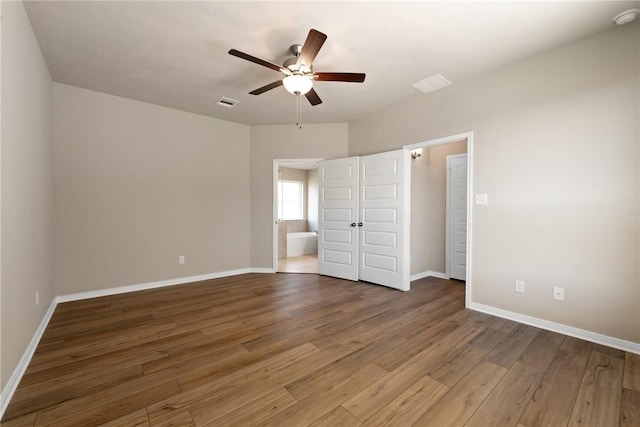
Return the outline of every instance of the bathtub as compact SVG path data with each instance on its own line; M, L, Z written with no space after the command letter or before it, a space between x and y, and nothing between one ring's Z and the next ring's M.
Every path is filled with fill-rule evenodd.
M318 237L317 232L296 232L294 233L287 233L287 257L292 257L306 255L317 254L317 239Z

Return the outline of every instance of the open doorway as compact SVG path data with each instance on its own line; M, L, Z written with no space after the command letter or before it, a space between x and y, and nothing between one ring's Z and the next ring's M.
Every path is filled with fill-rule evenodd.
M457 279L465 282L467 304L470 298L471 258L471 209L473 142L473 132L465 133L405 146L404 148L416 153L412 156L411 205L411 277L414 281L428 276L446 279ZM451 199L452 186L464 187L464 195L454 188L453 197L461 199L456 206Z
M319 159L298 159L294 160L274 160L274 265L274 269L278 272L295 273L317 273L318 205L318 165Z

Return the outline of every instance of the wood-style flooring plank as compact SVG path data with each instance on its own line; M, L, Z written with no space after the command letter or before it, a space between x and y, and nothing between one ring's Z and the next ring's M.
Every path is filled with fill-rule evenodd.
M333 427L337 426L344 427L358 427L363 424L359 421L351 414L341 406L338 406L337 408L325 415L321 417L310 425L310 427Z
M203 361L207 362L213 360L219 361L231 358L241 358L250 354L241 345L235 344L227 346L211 346L206 343L194 345L184 344L185 350L171 354L166 357L149 361L141 364L145 374L149 374L155 372L172 370L178 375L189 370L187 365L191 364L196 368L203 365Z
M328 413L355 394L388 373L374 364L366 364L351 372L351 374L339 381L313 393L297 401L297 403L285 409L262 423L257 425L264 427L268 426L279 427L286 425L295 426L300 426L309 425Z
M145 409L141 409L132 413L124 415L118 418L107 422L102 424L101 427L150 427L146 411Z
M384 369L391 371L395 369L422 351L428 348L455 329L459 327L458 323L447 320L444 320L424 329L418 334L406 339L401 343L384 354L377 358L376 364Z
M386 352L404 340L400 337L390 336L358 349L335 361L312 371L306 375L288 384L286 388L296 399L301 400L330 386L335 383L343 380L359 367L376 360L375 359L380 355Z
M145 388L132 387L133 392L109 393L102 392L65 402L39 412L35 427L54 425L82 426L99 425L145 407L154 401L161 400L179 393L180 389L175 379L162 383L157 383Z
M209 424L230 413L238 410L244 406L263 401L276 394L288 394L284 388L267 382L260 382L260 381L229 388L225 393L216 393L213 398L204 397L200 399L195 403L189 406L188 410L194 422L197 426ZM285 408L290 405L280 405L279 408Z
M513 366L504 376L465 425L469 427L504 426L515 425L517 422L534 392L542 376L542 371L530 366L517 362Z
M556 353L554 358L533 395L519 421L521 425L529 427L542 426L566 425L570 417L574 402L593 348L593 344L567 336L560 350Z
M441 359L440 363L433 369L429 371L428 375L432 378L449 387L452 387L462 378L486 355L488 351L474 347L470 345L466 345L461 347L452 349L450 353Z
M502 367L486 361L482 361L471 369L468 374L430 407L425 409L424 413L415 422L414 426L459 426L464 425L504 376L507 370Z
M264 421L287 408L298 402L283 388L276 388L275 390L228 413L218 418L213 418L213 421L201 425L214 427L221 426L251 426L256 425Z
M623 382L623 387L632 390L640 392L640 355L629 353L627 352L625 355L624 373Z
M266 371L258 378L262 381L268 381L280 385L288 385L303 377L311 372L316 371L336 361L341 359L354 352L354 349L339 344L317 352L311 353L285 366Z
M437 344L428 348L377 381L341 405L359 419L364 422L381 408L387 405L415 383L419 379L428 373L430 369L437 365L455 350L443 344Z
M195 427L196 425L193 420L188 410L183 410L181 411L177 411L173 413L168 417L162 420L157 420L152 423L150 421L150 427Z
M524 324L519 324L512 330L510 334L487 355L487 360L491 362L504 367L510 369L541 330Z
M236 363L236 359L231 359L229 364L222 366L216 366L214 370L209 367L202 369L196 369L189 372L187 374L178 376L178 381L183 390L191 390L202 386L206 386L215 380L219 383L223 382L235 384L248 381L255 379L272 371L280 369L296 362L297 361L320 351L317 347L310 343L304 343L294 348L266 357L256 357Z
M368 419L363 425L370 426L397 426L399 427L413 425L425 411L429 410L435 403L439 401L448 390L446 386L434 380L427 376L424 376L417 381L388 404L373 414Z
M33 412L26 415L21 416L9 419L10 420L3 420L0 424L3 427L30 427L34 426L37 416L37 412Z
M231 368L218 367L216 376L208 370L204 371L200 370L190 373L187 379L191 380L189 388L183 388L182 392L163 400L159 400L147 407L148 416L152 424L165 420L171 417L177 412L187 409L199 404L204 400L212 401L247 384L253 386L259 377L272 369L278 369L319 350L313 344L308 343L288 351L259 361L251 360L236 364ZM271 384L267 384L275 390L278 386ZM204 378L197 375L204 372Z
M451 346L459 347L474 339L475 337L484 332L489 325L489 319L487 315L482 313L473 312L470 310L460 310L449 318L457 321L458 316L462 318L459 322L460 326L440 339L440 341Z
M43 409L90 394L104 390L123 382L142 377L143 373L142 368L138 365L121 368L122 369L115 368L107 372L96 372L96 374L85 378L80 382L75 378L70 381L52 381L23 388L20 394L16 396L10 409L7 413L8 418L37 411ZM34 394L38 394L40 398L36 399L31 398Z
M621 398L620 423L620 427L635 427L640 426L640 392L634 390L623 388Z
M624 360L611 353L607 354L593 350L585 372L568 425L572 426L597 425L618 425L620 412L624 364ZM595 348L601 349L601 347L595 346Z
M518 360L521 364L533 367L541 371L546 371L557 353L565 338L564 336L553 332L541 330L529 345L524 351Z
M133 345L129 348L108 352L98 352L99 354L74 355L64 356L58 360L52 359L45 365L35 368L30 364L21 382L21 387L37 384L42 384L47 381L65 379L71 380L75 378L92 375L96 372L105 371L109 372L112 367L123 367L142 364L167 357L169 354L166 346L173 345L184 345L203 336L200 331L193 331L168 338L158 339L152 342Z

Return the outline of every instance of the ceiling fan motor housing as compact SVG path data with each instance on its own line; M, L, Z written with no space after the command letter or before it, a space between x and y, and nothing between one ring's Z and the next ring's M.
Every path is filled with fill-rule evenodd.
M294 44L290 46L290 52L294 55L286 59L283 63L283 67L295 72L295 71L299 71L303 74L307 74L313 71L312 66L307 66L306 64L302 64L298 68L297 62L303 47L301 44Z

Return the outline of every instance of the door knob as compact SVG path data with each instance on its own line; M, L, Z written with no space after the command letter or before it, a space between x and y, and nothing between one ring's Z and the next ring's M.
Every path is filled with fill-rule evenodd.
M362 222L358 222L357 226L358 224L358 227L362 227L363 225L363 223Z
M356 223L354 222L355 223L351 223L350 226L352 227L356 227Z

